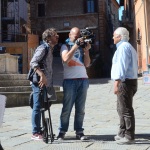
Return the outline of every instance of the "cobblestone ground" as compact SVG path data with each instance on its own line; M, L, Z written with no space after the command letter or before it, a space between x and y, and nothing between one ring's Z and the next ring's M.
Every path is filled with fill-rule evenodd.
M50 150L48 149L55 150L115 150L150 150L150 85L143 85L141 78L138 81L139 85L138 90L134 98L134 106L136 122L136 135L135 144L129 145L118 145L114 140L114 135L116 135L118 130L119 120L118 115L116 109L116 97L113 93L113 85L112 81L105 79L94 79L90 81L90 86L88 92L86 106L86 111L84 123L85 133L89 138L86 142L82 142L75 139L75 134L73 130L74 108L73 109L70 119L69 131L67 132L65 140L61 142L56 140L51 144L50 143L46 144L41 141L34 141L30 139L31 135L31 111L30 107L24 107L6 108L5 113L3 126L0 129L0 136L1 142L5 150ZM59 121L59 117L61 112L62 104L53 104L51 107L51 113L54 133L57 135L58 133Z

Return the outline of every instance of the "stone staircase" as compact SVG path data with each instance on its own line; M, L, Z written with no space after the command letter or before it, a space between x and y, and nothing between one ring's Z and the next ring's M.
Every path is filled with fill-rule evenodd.
M30 86L30 82L25 78L27 78L27 74L0 74L0 95L5 95L7 98L6 107L11 107L28 106L29 104L29 96L32 91L31 87ZM61 103L63 95L63 93L60 87L61 86L55 86L55 89L57 97L57 101L53 102L54 103Z

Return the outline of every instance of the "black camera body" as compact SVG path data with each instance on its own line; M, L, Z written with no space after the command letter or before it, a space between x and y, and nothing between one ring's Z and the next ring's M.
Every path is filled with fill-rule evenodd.
M95 35L89 28L85 28L87 29L83 29L80 34L80 35L84 40L84 44L80 47L85 48L86 47L87 43L92 44L94 44L95 36Z

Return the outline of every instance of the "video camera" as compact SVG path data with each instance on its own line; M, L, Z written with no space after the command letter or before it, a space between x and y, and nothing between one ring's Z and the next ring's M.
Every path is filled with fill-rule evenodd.
M84 29L83 29L80 34L80 35L84 40L84 44L80 47L85 48L87 43L92 44L94 44L95 36L95 34L88 28Z

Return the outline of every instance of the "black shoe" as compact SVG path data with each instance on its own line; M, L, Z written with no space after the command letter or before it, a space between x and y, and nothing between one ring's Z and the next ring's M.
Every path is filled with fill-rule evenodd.
M83 140L88 140L87 135L86 137L83 133L80 133L76 134L76 139L78 140L85 141Z
M65 134L66 133L59 133L59 135L57 137L58 140L64 140Z
M4 150L1 144L0 142L0 150Z

